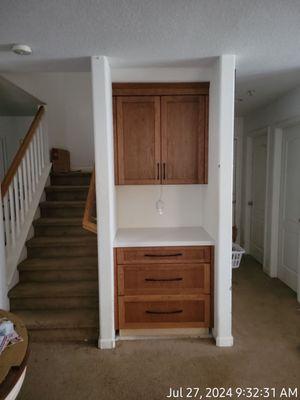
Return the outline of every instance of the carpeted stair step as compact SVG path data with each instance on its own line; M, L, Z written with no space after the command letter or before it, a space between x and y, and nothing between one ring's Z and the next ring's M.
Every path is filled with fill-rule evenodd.
M83 185L79 186L63 185L58 185L56 186L49 186L45 188L46 196L46 200L51 201L86 201L88 192L89 186L85 186Z
M27 253L28 257L38 258L47 257L56 257L93 256L97 256L97 237L92 235L93 236L89 236L57 237L35 237L26 242L27 249Z
M78 217L82 218L83 216L85 205L85 201L45 201L40 203L41 217L67 218Z
M61 258L63 257L57 258L28 258L19 264L19 268L23 270L39 271L40 270L65 270L69 271L75 269L97 269L98 261L97 257L73 257Z
M68 257L66 258L30 258L20 263L18 267L20 280L22 282L48 282L71 281L87 281L85 280L97 281L98 277L97 266L97 257L75 257L77 258Z
M48 309L56 310L65 309L88 308L98 308L98 282L97 281L77 281L55 282L21 282L8 292L9 294L11 309L13 311L30 309L31 310L35 309L39 310Z
M56 236L54 237L61 236L94 236L94 235L82 227L82 218L48 218L44 217L36 220L33 223L35 234L37 236Z
M63 185L80 186L78 185L88 186L90 182L91 177L91 173L89 172L77 172L73 171L75 172L63 173L51 173L50 177L51 183L51 185L57 186L58 185Z
M41 311L37 310L26 310L15 312L24 322L29 331L30 339L33 341L41 341L45 342L52 341L95 341L98 337L98 310L79 309L75 310L58 310L54 311L50 310L45 310Z
M51 186L45 188L46 200L40 203L41 217L33 222L35 237L26 242L28 258L18 265L20 282L9 292L11 310L20 316L25 322L29 330L31 341L85 341L98 339L99 324L98 320L99 304L98 279L97 237L82 228L82 221L91 175L90 173L73 172L64 174L51 174Z

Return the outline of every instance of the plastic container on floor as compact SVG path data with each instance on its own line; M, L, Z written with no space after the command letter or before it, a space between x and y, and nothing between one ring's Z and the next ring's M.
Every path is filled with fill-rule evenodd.
M245 252L245 250L237 244L236 243L232 243L232 268L238 268L240 265L240 261L241 263L242 256Z

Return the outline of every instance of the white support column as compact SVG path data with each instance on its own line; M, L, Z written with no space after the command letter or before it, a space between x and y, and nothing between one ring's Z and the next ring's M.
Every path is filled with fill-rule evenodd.
M223 55L218 60L217 76L216 77L219 90L218 131L219 129L219 190L218 203L219 215L217 241L215 263L215 322L214 335L218 346L233 346L232 327L232 268L231 264L232 250L232 201L233 179L233 156L234 134L234 123L235 59L235 55Z
M114 169L113 138L112 101L112 88L110 70L109 64L106 57L102 56L92 57L92 74L93 108L96 182L98 239L98 263L100 328L99 347L102 349L112 349L115 345L114 308L114 274L113 241L116 233L115 202Z
M0 195L0 309L8 310L9 308L9 303L7 295L8 290L7 285L6 263L5 251L4 230L3 222L2 207L2 199Z

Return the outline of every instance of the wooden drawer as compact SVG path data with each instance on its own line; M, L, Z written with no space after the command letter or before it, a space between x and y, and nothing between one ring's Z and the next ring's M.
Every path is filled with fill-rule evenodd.
M176 296L119 296L119 329L159 328L200 327L210 327L210 295Z
M187 247L153 247L145 248L141 247L135 248L117 248L117 264L137 264L169 263L201 263L210 262L211 258L211 246L191 246Z
M151 264L145 265L118 265L118 295L125 295L152 294L181 294L185 293L196 294L203 293L210 294L210 264Z

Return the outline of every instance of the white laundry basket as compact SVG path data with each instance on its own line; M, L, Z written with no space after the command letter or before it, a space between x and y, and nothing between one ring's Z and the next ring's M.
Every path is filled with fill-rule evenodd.
M242 256L245 252L245 250L237 244L236 243L232 243L232 268L238 268L240 265L240 261L241 263Z

